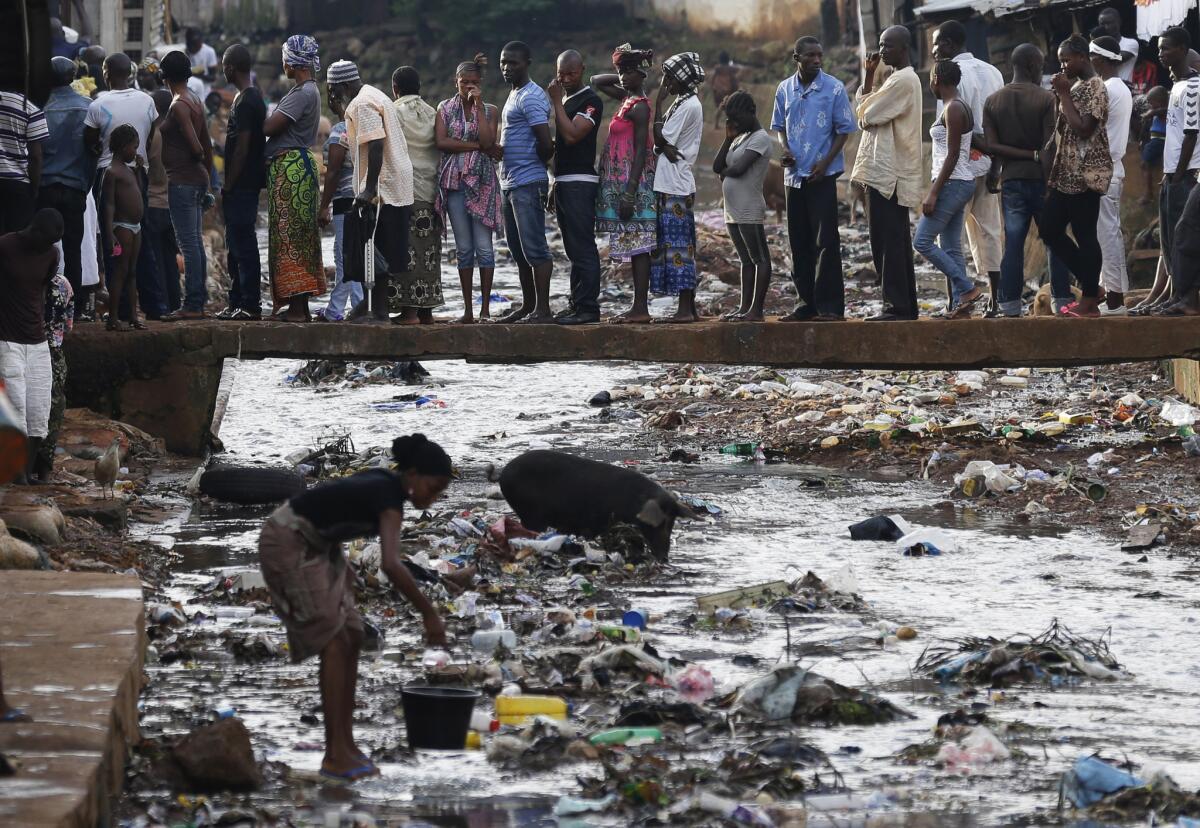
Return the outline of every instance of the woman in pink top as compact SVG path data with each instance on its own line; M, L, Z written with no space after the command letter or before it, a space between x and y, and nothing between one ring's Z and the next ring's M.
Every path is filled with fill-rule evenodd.
M650 322L647 303L650 275L650 255L656 246L656 214L653 188L655 167L649 100L644 93L644 85L653 57L652 50L636 50L627 43L614 51L612 60L617 73L592 76L591 84L595 90L623 102L612 118L600 163L596 230L610 234L610 258L631 262L635 288L633 307L613 320L617 322Z

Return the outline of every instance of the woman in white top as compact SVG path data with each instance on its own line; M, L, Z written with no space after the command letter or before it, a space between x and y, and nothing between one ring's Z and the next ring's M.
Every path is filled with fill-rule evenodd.
M943 113L930 129L933 146L933 183L922 205L922 215L918 223L914 240L914 248L949 279L951 303L947 318L970 318L976 302L983 294L968 275L962 249L962 237L966 206L973 198L975 181L970 162L973 121L971 110L957 95L962 71L957 63L948 60L938 62L931 73L930 89L943 103Z

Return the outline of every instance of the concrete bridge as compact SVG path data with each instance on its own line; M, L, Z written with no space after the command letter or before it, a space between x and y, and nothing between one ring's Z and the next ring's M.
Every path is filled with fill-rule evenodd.
M1027 318L1008 320L754 324L709 322L686 326L658 325L560 327L553 325L437 325L420 327L331 324L200 322L151 325L148 331L106 332L100 324L80 325L65 343L69 366L68 405L85 406L123 420L164 439L171 451L199 455L206 447L224 359L311 358L374 360L421 359L463 359L480 362L523 363L599 360L772 366L779 368L900 368L952 370L983 367L1058 366L1200 358L1200 318L1096 319ZM1180 363L1194 373L1196 362Z

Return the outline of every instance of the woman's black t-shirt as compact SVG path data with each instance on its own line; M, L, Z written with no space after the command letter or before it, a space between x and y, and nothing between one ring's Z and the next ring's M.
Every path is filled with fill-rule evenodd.
M322 536L332 541L346 541L378 534L380 514L389 509L403 511L405 495L400 476L394 472L383 469L371 469L334 481L323 483L291 499L290 505L296 514L310 521Z

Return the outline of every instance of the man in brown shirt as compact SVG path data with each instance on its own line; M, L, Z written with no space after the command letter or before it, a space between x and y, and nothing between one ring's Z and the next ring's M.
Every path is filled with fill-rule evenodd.
M989 190L1001 192L1005 243L1002 260L998 310L988 316L1020 317L1023 309L1021 297L1025 282L1024 246L1031 222L1039 219L1045 196L1045 164L1042 157L1043 149L1053 136L1055 120L1055 95L1039 85L1045 55L1034 44L1021 44L1012 51L1013 80L986 99L983 118L985 141L992 159L988 182ZM1051 289L1056 301L1064 305L1072 300L1068 272L1060 260L1050 255Z
M0 304L0 378L29 439L28 456L31 464L37 455L41 440L47 435L51 403L52 369L45 324L46 290L57 272L58 254L54 244L62 238L64 225L60 213L53 209L42 209L36 213L30 225L25 229L0 236L0 288L5 298Z

